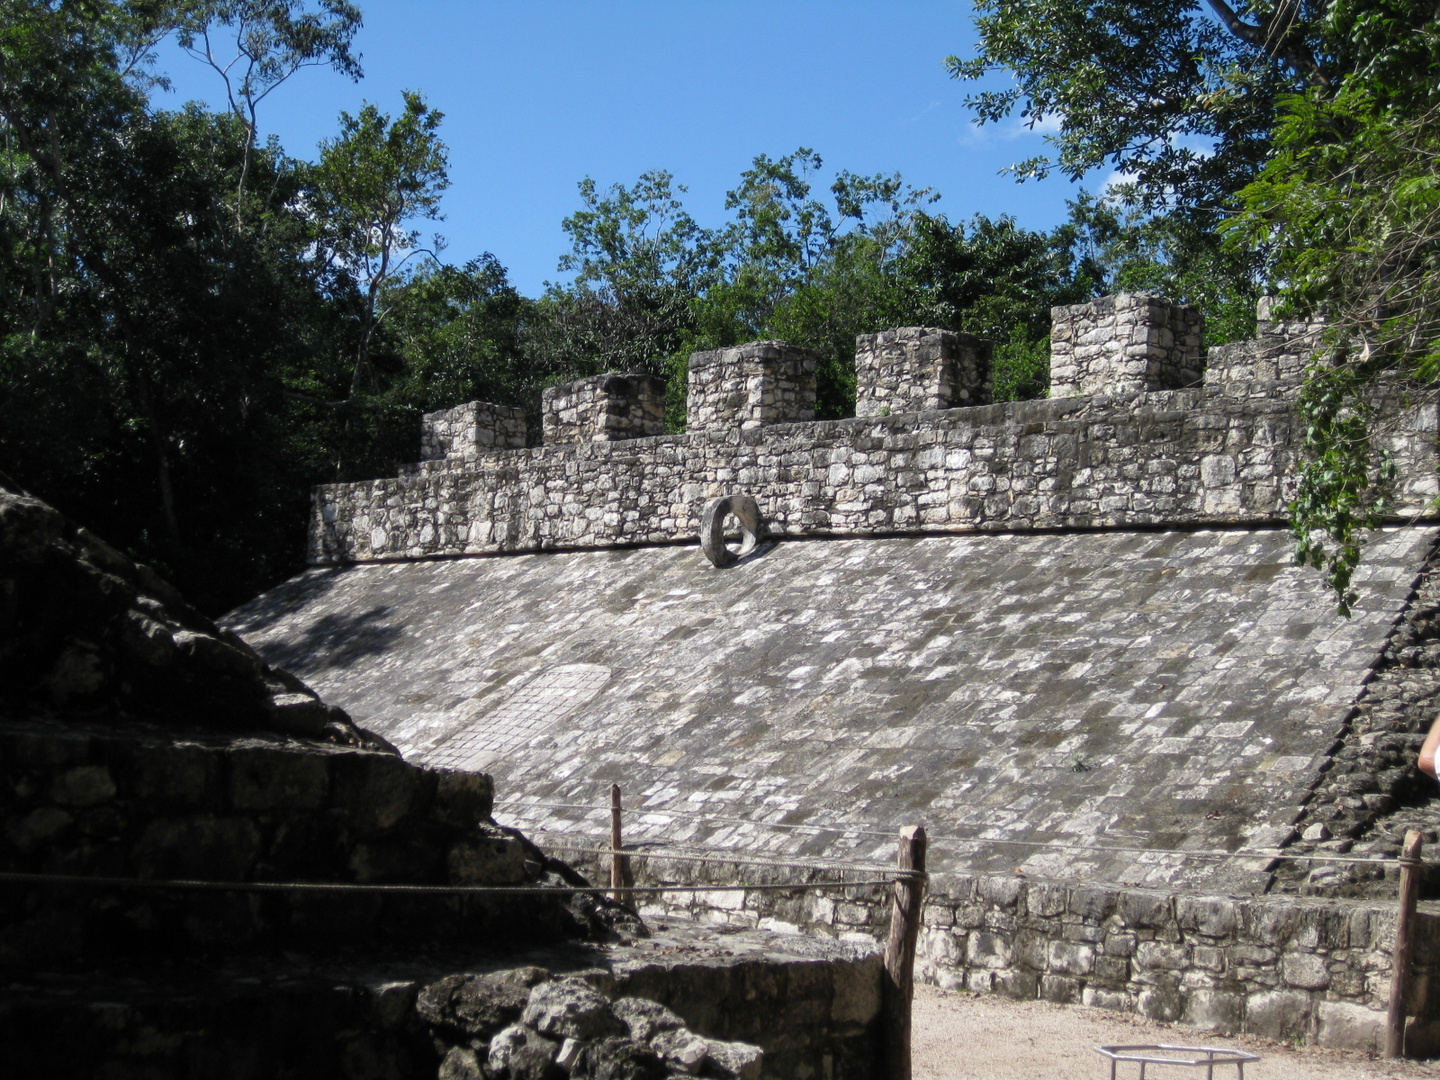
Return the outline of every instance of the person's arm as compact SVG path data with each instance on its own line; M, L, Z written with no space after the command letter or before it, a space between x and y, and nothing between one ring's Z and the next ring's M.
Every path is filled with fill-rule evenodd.
M1440 714L1438 714L1428 733L1421 748L1418 761L1418 768L1433 778L1437 778L1436 758L1440 748Z

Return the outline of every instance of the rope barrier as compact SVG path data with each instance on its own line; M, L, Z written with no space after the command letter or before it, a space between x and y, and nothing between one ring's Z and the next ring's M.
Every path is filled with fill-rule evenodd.
M326 892L416 895L595 895L605 890L594 886L491 886L425 885L307 882L227 882L167 879L149 879L0 871L0 882L80 885L90 887L110 887L188 891L243 892ZM761 891L842 889L892 885L894 878L843 882L672 885L636 887L631 891L645 893ZM908 877L924 877L913 873Z
M1255 849L1232 851L1209 849L1183 850L1098 845L1075 842L1027 840L1016 838L961 837L940 834L929 837L931 845L938 843L965 844L981 846L1014 846L1041 849L1082 851L1092 853L1134 854L1178 858L1258 859L1268 861L1305 861L1354 865L1395 865L1395 858L1290 852L1282 849ZM779 829L802 829L820 833L833 832L848 835L890 838L890 833L840 826L792 825L682 811L651 809L632 809L637 814L662 814L675 818L685 818ZM528 807L595 811L598 807L573 804L532 802L511 804L495 809L513 814ZM679 858L671 855L654 855L636 850L624 850L622 854L641 857ZM541 826L530 831L549 834L554 831ZM581 836L593 836L599 841L608 842L608 837L586 833ZM720 857L717 861L740 862ZM597 849L574 849L592 852Z
M544 844L546 850L553 852L570 852L606 856L617 855L705 863L719 863L730 865L756 866L844 873L848 872L890 874L898 878L913 876L912 872L871 864L850 864L811 860L768 860L739 858L725 855L703 855L656 850L639 851L632 847L613 848L608 845L608 837L595 837L606 844L604 848L573 845ZM547 835L547 830L532 830L532 835Z

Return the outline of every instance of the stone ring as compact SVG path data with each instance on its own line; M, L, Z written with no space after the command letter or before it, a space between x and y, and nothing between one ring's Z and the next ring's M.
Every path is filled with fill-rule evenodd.
M754 552L764 534L758 506L753 498L747 495L737 494L716 499L707 505L701 516L700 538L702 550L716 567L725 567ZM725 544L724 525L728 516L734 516L740 524L742 539L739 550L733 550Z

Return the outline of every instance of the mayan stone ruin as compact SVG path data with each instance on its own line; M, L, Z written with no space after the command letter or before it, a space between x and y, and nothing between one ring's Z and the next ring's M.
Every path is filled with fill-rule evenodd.
M880 887L836 898L812 892L643 893L645 884L742 882L744 858L892 861L897 828L924 824L932 847L918 976L943 986L1098 1005L1198 1027L1375 1048L1382 1034L1394 929L1395 858L1405 828L1440 825L1412 762L1440 698L1440 626L1430 574L1437 534L1426 510L1436 494L1436 410L1405 405L1385 447L1398 465L1391 524L1368 540L1353 618L1338 618L1320 575L1293 565L1286 517L1301 434L1294 399L1321 326L1275 322L1262 302L1257 339L1203 351L1200 311L1139 293L1055 310L1050 398L990 405L989 344L931 328L898 328L857 341L857 418L815 422L813 357L777 341L692 356L686 431L540 444L408 466L398 478L316 489L306 573L229 615L228 624L271 662L290 667L417 763L492 774L501 793L496 817L559 849L605 846L609 785L625 790L629 863L644 915L835 937L883 931L890 902ZM705 508L727 495L754 499L766 540L722 570L696 549ZM1418 978L1410 1047L1436 1045L1440 1007ZM1419 968L1435 963L1438 925L1422 911ZM735 866L665 857L684 850L734 854ZM580 401L582 391L559 388L545 404Z
M278 1076L386 1080L420 1077L648 1077L870 1077L876 1069L882 968L874 944L735 934L695 926L650 930L628 909L605 898L570 867L492 817L494 790L489 775L416 763L193 609L157 576L0 477L0 892L0 1036L7 1076L273 1079Z

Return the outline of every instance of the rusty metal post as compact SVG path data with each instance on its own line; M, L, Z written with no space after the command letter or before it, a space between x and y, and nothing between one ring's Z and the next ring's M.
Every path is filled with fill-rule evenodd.
M1402 1056L1404 1047L1405 1003L1413 950L1413 933L1418 896L1422 843L1422 834L1414 829L1406 833L1400 861L1400 878L1392 979L1386 1029L1385 1058L1397 1058Z
M618 784L612 784L610 791L611 807L611 867L610 871L612 898L617 902L624 902L625 898L623 865L621 819L621 791Z
M922 826L911 826L900 829L897 869L913 872L895 881L890 934L884 959L883 1005L885 1080L911 1080L911 1022L914 960L923 900L927 834Z

